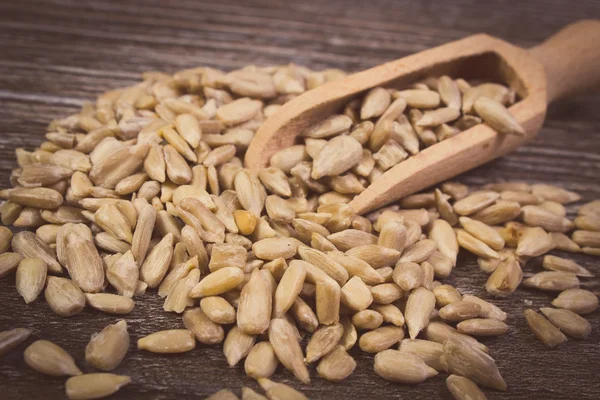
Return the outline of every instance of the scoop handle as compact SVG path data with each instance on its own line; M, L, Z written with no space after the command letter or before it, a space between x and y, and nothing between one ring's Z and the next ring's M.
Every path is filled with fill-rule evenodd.
M539 45L529 49L530 53L544 65L547 77L547 102L550 103L563 97L596 91L600 89L600 20L583 20L568 25Z

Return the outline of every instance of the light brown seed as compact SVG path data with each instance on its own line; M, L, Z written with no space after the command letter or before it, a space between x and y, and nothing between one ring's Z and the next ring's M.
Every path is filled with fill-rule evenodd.
M576 339L585 339L590 333L592 328L589 322L572 311L565 309L541 308L540 311L557 327L563 332Z
M428 340L443 344L448 340L451 339L465 342L468 346L472 346L486 353L489 351L486 346L479 342L474 338L468 335L459 332L451 326L441 321L431 321L423 331L424 337Z
M272 301L272 295L271 290L267 283L258 269L255 269L252 273L250 279L241 292L237 314L237 325L243 333L250 335L256 335L261 334L267 330L271 319Z
M169 233L153 248L145 259L140 268L140 279L148 284L149 287L153 288L159 286L167 272L173 255L173 235Z
M417 242L405 248L399 260L400 263L407 263L409 262L418 263L422 262L426 260L435 252L437 248L437 244L432 240L428 239L424 239Z
M36 258L24 258L19 264L16 274L16 282L15 284L17 292L21 295L27 304L33 302L43 290L45 285L47 272L47 265L43 260Z
M67 233L66 242L66 253L67 265L73 282L85 292L92 293L98 292L103 289L104 279L104 269L102 261L94 243L81 236L76 231Z
M420 358L412 353L395 350L384 350L376 355L374 359L374 369L376 374L387 380L407 384L418 384L438 374L436 370L430 367Z
M455 288L446 284L434 287L432 291L436 298L436 305L438 308L442 308L450 304L461 300L461 296L459 291Z
M338 323L327 326L322 326L313 333L310 340L307 345L306 350L306 357L305 362L310 364L318 360L332 351L341 340L344 330L343 326Z
M430 239L435 242L437 248L441 253L445 255L455 264L459 249L459 246L456 235L449 223L443 220L437 220L433 221L429 235Z
M213 344L222 343L224 336L224 330L220 325L210 320L200 307L187 309L183 314L183 320L185 327L191 331L199 342L205 344Z
M344 347L347 350L351 349L357 341L358 337L356 329L352 323L349 317L345 316L340 316L340 322L343 326L344 330L342 337L340 341L340 345Z
M453 322L457 322L478 317L481 312L481 308L478 304L465 301L458 301L447 305L443 307L439 310L439 314L441 318Z
M163 307L164 311L172 311L178 313L182 313L188 305L193 305L193 301L189 298L189 294L195 285L199 282L201 273L199 269L193 268L185 277L176 281L172 286L166 297Z
M410 107L415 108L435 108L439 106L440 102L440 96L437 92L428 90L411 89L395 92L392 98L397 99L401 98L405 100L406 104Z
M594 276L590 271L576 263L575 261L551 255L546 255L543 259L542 265L545 269L555 271L569 272L582 277L592 277Z
M595 311L598 307L598 297L593 293L587 290L581 289L569 289L560 293L559 296L551 303L556 307L566 309L574 312L578 314L587 314Z
M58 315L66 317L72 316L83 310L86 300L82 291L69 279L51 276L48 276L47 278L44 296L51 309Z
M356 257L351 256L335 251L329 251L327 256L344 267L350 276L358 276L368 285L376 285L384 282L384 278L373 268L366 262Z
M319 179L325 176L330 176L339 175L355 166L362 159L362 147L357 140L350 136L336 136L327 143L321 150L313 161L311 176L312 179Z
M130 298L113 294L105 293L97 293L93 294L89 293L85 293L85 297L88 305L95 309L108 313L115 314L128 314L134 307L135 303Z
M68 398L72 400L82 400L103 398L116 392L121 388L131 382L131 377L118 375L107 373L91 373L69 378L65 384L66 393Z
M236 174L234 181L234 184L238 199L243 208L253 213L256 217L260 217L266 198L266 192L256 175L245 169Z
M291 315L292 315L298 324L300 328L310 333L314 332L318 326L319 322L317 317L315 313L309 305L299 296L294 302L290 310Z
M572 233L572 237L573 241L579 245L585 247L600 248L600 232L582 230L578 230Z
M276 318L281 318L292 306L302 288L306 275L306 270L301 263L292 263L285 271L279 282L274 297L274 303L273 316Z
M494 250L500 250L505 246L505 242L501 235L495 230L486 224L476 220L466 217L460 217L459 220L464 229L473 236L486 244Z
M460 340L450 339L444 343L444 358L447 372L458 375L464 376L481 385L504 391L506 390L507 386L498 369L493 359L483 351Z
M443 345L432 341L417 339L403 339L400 344L398 350L404 353L410 353L418 357L430 367L438 371L444 371L444 368L439 358L443 355Z
M531 287L548 291L562 291L570 289L578 288L580 283L579 280L575 274L569 272L559 271L546 271L535 274L522 282L525 287Z
M522 207L521 212L522 218L525 223L531 226L537 226L549 231L566 232L572 229L574 225L571 221L564 217L556 214L542 207L538 206L527 205L527 206Z
M345 268L322 252L306 247L298 247L298 253L303 260L315 266L323 271L340 285L345 284L349 277L348 273Z
M298 249L298 243L290 238L266 238L256 242L252 245L252 249L256 257L265 260L274 260L278 258L283 258L285 259L293 257L296 253Z
M11 241L13 237L12 231L6 227L2 226L0 228L0 254L1 254L7 251L10 247Z
M465 294L462 299L469 302L477 304L481 307L480 315L485 318L498 320L498 321L506 322L507 314L498 307L493 304L482 299L476 296L472 295Z
M262 107L262 102L245 97L244 97L224 105L218 108L216 114L216 118L224 124L228 126L233 126L241 124L254 118L260 111Z
M196 298L218 295L225 293L233 289L239 285L244 278L244 273L240 268L234 267L225 267L211 273L201 280L192 290L189 297Z
M508 330L508 326L504 322L493 319L481 318L475 318L473 319L466 319L457 324L457 329L459 332L474 336L496 336L505 334Z
M476 212L485 208L492 204L499 198L499 194L495 192L489 191L479 191L471 194L457 201L454 205L454 211L460 215L470 215L476 213Z
M184 329L174 329L168 330L159 331L143 337L138 340L137 347L142 350L146 350L155 353L180 353L189 351L195 348L195 340L194 335L190 330Z
M461 230L457 230L457 235L456 235L459 245L474 254L478 256L490 259L499 259L499 254L485 243L464 230L460 229Z
M491 226L501 224L513 220L519 216L521 208L520 203L513 201L503 200L495 203L471 215L473 219L477 220L483 223Z
M366 245L355 247L347 251L345 254L356 257L368 263L372 268L379 268L391 265L398 261L400 254L398 251L386 247L375 245Z
M473 102L473 107L479 116L489 125L494 129L501 133L508 134L513 134L524 135L525 131L523 128L509 111L499 102L487 97L480 97Z
M354 229L346 229L339 232L334 233L327 236L327 239L333 243L339 250L343 251L347 251L352 248L357 247L363 245L372 245L377 244L377 237L371 234L360 230Z
M554 186L545 184L535 184L531 186L532 190L532 193L540 197L545 200L550 201L554 201L563 204L579 201L581 197L579 194Z
M354 276L341 288L341 300L343 304L356 311L364 310L372 304L373 298L370 290L360 277Z
M486 290L493 295L502 296L506 296L514 292L521 282L522 281L523 273L520 265L514 256L510 256L504 261L502 261L488 279L486 283Z
M479 388L476 383L465 377L456 375L449 375L446 381L446 385L448 389L452 395L456 400L486 400L487 398L483 392Z
M411 339L414 339L422 329L428 325L431 313L435 307L436 299L434 294L430 291L421 287L412 291L408 298L404 315Z
M7 252L0 255L0 278L5 276L16 270L19 265L19 263L23 260L23 256L17 253Z
M404 332L402 328L393 326L384 326L368 332L360 336L359 345L362 350L369 353L378 353L389 348L404 338Z
M304 363L303 358L302 350L298 341L295 335L293 326L287 320L278 318L272 320L269 329L269 340L272 345L276 355L280 362L296 376L302 383L309 383L310 379L308 371Z
M50 272L57 273L62 273L62 267L55 257L54 251L37 236L32 232L24 231L15 234L11 242L11 245L14 252L19 254L23 257L28 258L40 258L46 263ZM18 259L17 263L21 261Z
M18 346L23 342L31 335L32 331L26 328L17 328L13 329L0 332L0 357L6 354Z
M210 320L218 324L230 324L236 321L236 311L226 300L218 296L212 296L201 299L200 306L202 310Z
M213 244L211 255L211 258L208 266L211 272L214 272L222 268L231 267L244 268L246 261L246 251L242 246L234 244L224 243Z
M109 266L106 272L106 277L113 287L115 287L120 295L127 297L133 297L138 284L139 272L138 266L135 262L132 252L128 251L113 264Z
M531 309L526 309L523 314L530 329L541 342L549 348L553 348L567 341L567 337L556 327L545 318L533 310Z
M380 87L370 90L365 96L363 100L360 112L360 116L362 120L367 120L372 118L381 116L384 112L389 106L391 101L391 97L387 90Z
M63 202L63 196L55 190L49 188L37 187L35 188L15 188L10 191L8 198L9 201L16 204L27 207L31 207L43 209L54 209L60 206Z
M308 400L308 398L300 392L287 385L281 383L277 383L270 380L266 378L262 378L257 381L261 387L266 393L269 400Z
M85 356L86 362L94 367L103 371L110 371L114 369L121 363L125 356L129 347L130 339L127 330L127 324L125 320L121 320L114 324L106 326L103 330L93 335L86 347L85 352Z
M357 363L346 351L343 346L336 346L331 352L321 359L317 367L317 371L322 378L332 382L340 382L348 377L355 370Z
M275 371L279 363L278 359L270 342L264 341L255 344L247 355L244 366L245 371L247 375L254 379L269 378Z
M390 304L403 297L405 293L399 286L394 283L384 283L371 287L371 293L376 304Z
M24 360L28 366L44 374L54 376L67 376L82 375L81 371L76 365L73 359L64 349L49 341L43 340L38 340L29 346L24 353Z
M363 310L356 313L352 316L352 322L357 330L371 330L379 328L383 323L383 316L377 312L373 310Z
M223 351L228 363L231 367L235 366L240 360L247 356L254 345L256 338L255 336L245 334L239 327L235 326L228 332L223 345Z
M407 292L418 287L422 286L424 279L424 272L420 265L413 262L404 262L400 261L396 266L394 270L393 277L393 281L403 290Z
M321 324L328 325L335 323L339 321L339 314L341 293L341 289L339 285L331 280L324 280L316 282L316 312L318 319Z

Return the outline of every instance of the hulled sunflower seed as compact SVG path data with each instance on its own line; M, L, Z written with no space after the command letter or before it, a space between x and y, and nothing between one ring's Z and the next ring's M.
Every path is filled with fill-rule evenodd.
M430 239L435 242L437 248L441 253L445 255L455 264L459 249L459 244L457 240L457 236L448 222L440 219L433 221L430 231L429 236Z
M223 298L218 296L212 296L201 299L200 306L202 310L210 320L218 324L230 324L236 321L236 313L233 307Z
M504 391L506 390L507 386L498 369L493 359L483 351L460 340L452 339L448 339L444 344L444 361L447 372L466 377L481 385Z
M418 287L422 286L424 279L424 272L420 265L413 262L404 262L400 261L396 266L394 270L393 277L393 281L403 290L407 292Z
M23 260L23 256L17 253L7 252L0 255L0 278L1 278L16 270L19 264Z
M272 345L276 355L280 362L298 378L302 382L306 384L310 382L309 374L303 360L302 350L298 341L295 335L293 326L285 319L278 318L272 320L269 329L269 340Z
M30 336L32 332L30 329L22 328L17 328L1 332L0 333L0 357L6 354L13 349L26 340Z
M229 332L226 337L223 346L223 351L228 363L231 367L235 366L240 360L247 356L254 345L256 338L255 336L246 334L235 325Z
M341 289L339 285L331 280L324 280L316 282L316 292L315 296L316 300L316 312L318 319L321 324L328 325L335 323L339 321L339 313L341 293Z
M285 271L279 282L274 297L274 306L273 315L276 319L282 317L292 306L302 288L306 275L306 270L301 263L292 263Z
M563 332L576 339L585 339L590 333L592 328L589 322L572 311L565 309L541 308L540 311L557 327Z
M140 268L140 279L148 284L149 287L153 288L158 286L162 281L168 270L173 254L173 235L169 233L153 248L145 259Z
M403 328L391 326L384 326L363 334L359 340L359 347L364 351L370 353L378 353L389 348L404 338L404 333Z
M290 310L291 314L302 329L310 333L314 332L319 325L318 319L315 313L309 305L299 296L294 302Z
M131 382L131 377L118 375L107 373L91 373L69 378L65 384L66 393L68 398L72 400L82 400L103 398L116 392L121 388Z
M287 385L280 383L274 382L266 378L262 378L258 380L258 382L262 389L266 392L267 396L270 400L281 400L285 399L294 400L308 400L308 398L298 391Z
M441 318L453 322L457 322L478 317L481 312L481 307L477 304L462 300L455 302L451 303L443 307L439 310L439 314Z
M585 247L600 248L600 232L582 230L578 230L572 233L572 237L573 241L579 245Z
M195 340L194 335L190 330L184 329L173 329L169 330L159 331L146 336L139 339L137 343L137 347L142 350L146 350L155 353L180 353L189 351L195 348L196 343Z
M94 293L96 294L86 293L85 296L88 305L95 309L108 313L115 314L128 314L134 307L135 303L128 297L105 293Z
M81 371L76 365L73 359L64 349L49 341L43 340L38 340L29 346L24 353L24 360L28 366L44 374L54 376L67 376L82 375Z
M501 103L487 97L480 97L473 102L473 107L479 116L494 129L501 133L524 135L525 131L523 128L509 111Z
M44 296L51 309L58 315L66 317L72 316L82 311L85 305L86 299L82 291L69 279L51 276L48 276L46 282L46 287L44 292Z
M499 257L498 253L482 241L473 236L465 230L459 229L456 235L459 245L474 254L478 256L490 259L498 259Z
M481 307L480 315L485 318L498 320L499 321L505 322L508 315L498 307L493 304L486 301L476 296L465 294L462 299L469 302L477 304Z
M408 298L405 313L405 318L411 339L414 339L421 330L428 325L431 313L435 307L436 299L434 294L428 290L421 287L412 291Z
M499 198L499 194L495 192L489 191L479 191L471 194L457 201L454 205L454 211L460 215L470 215L474 213L487 207L492 204Z
M451 326L439 321L431 321L423 331L424 337L428 340L443 344L448 340L451 339L465 342L468 346L472 346L486 353L489 351L486 346L479 342L474 338L468 335L459 332Z
M521 267L515 256L510 256L505 261L501 262L492 274L491 274L486 283L486 289L489 293L500 296L506 296L512 293L518 287L522 280L523 274Z
M222 343L224 336L224 331L222 327L208 318L201 308L197 307L187 309L183 314L183 321L186 328L190 330L199 342L205 344L213 344Z
M436 370L428 366L422 359L411 353L394 350L384 350L376 355L374 359L374 369L376 374L387 380L407 384L418 384L438 374Z
M193 268L187 275L187 276L179 280L173 284L165 300L163 307L164 311L172 311L178 313L182 313L188 305L192 305L193 303L189 297L189 293L198 282L199 282L201 273L198 268Z
M337 346L323 358L322 358L317 367L317 371L322 378L332 382L340 382L348 377L355 370L357 363L346 351L343 346Z
M574 312L578 314L587 314L595 311L598 307L598 297L593 293L587 290L581 289L569 289L560 293L556 299L551 302L556 307L566 309Z
M452 395L456 400L486 400L487 398L483 392L479 388L476 383L465 377L451 374L446 380L446 385L448 389Z
M475 336L496 336L505 334L508 330L508 326L503 322L495 319L476 318L464 320L457 324L457 330L462 333Z
M563 204L579 201L581 197L576 193L554 186L545 184L535 184L531 186L532 193L540 197L545 200L550 201L554 201Z
M16 280L15 284L17 292L21 295L27 304L33 302L43 290L46 281L47 269L47 265L43 260L36 258L24 258L19 264L16 274Z
M360 277L356 276L348 281L341 289L341 300L343 304L354 310L360 311L365 309L374 301L370 290Z
M319 179L325 176L339 175L355 166L362 159L362 147L357 140L350 136L336 136L327 143L319 152L313 162L311 175L312 179Z
M130 339L127 330L127 324L125 320L121 320L114 324L106 326L103 330L98 333L94 334L88 343L85 350L85 356L86 362L98 369L105 371L109 371L114 369L121 363L125 356L129 347Z
M239 400L239 399L234 393L227 389L223 389L219 391L206 398L206 400Z
M237 314L237 324L241 331L249 335L257 335L262 333L267 330L271 318L272 302L272 293L267 283L257 268L252 273L250 279L241 292Z
M204 278L194 287L190 293L190 297L197 298L217 295L228 292L240 284L244 278L244 273L240 268L234 267L225 267L211 273Z
M85 292L92 293L98 292L103 289L104 279L104 269L102 261L94 243L81 236L75 231L67 233L66 242L66 251L67 265L73 282Z
M247 355L244 366L245 371L247 375L254 379L269 378L275 371L279 363L278 359L270 342L264 341L255 344Z
M526 287L531 287L543 290L552 291L562 291L570 289L578 288L580 283L579 280L575 274L569 272L557 271L546 271L538 273L523 281L523 285Z
M338 323L327 326L322 326L315 331L307 345L306 350L306 357L305 362L310 364L331 352L340 341L342 337L344 329L342 325Z
M361 279L368 285L376 285L384 282L384 278L373 268L366 262L358 258L335 251L330 251L326 255L348 271L349 276L357 276Z
M15 234L11 242L11 245L14 252L19 254L23 257L28 258L40 258L46 263L50 272L57 273L62 273L62 265L57 261L53 250L38 237L38 236L31 232L24 231Z
M400 344L399 348L400 352L406 353L410 353L418 357L430 367L438 371L444 371L443 365L440 361L440 358L443 354L443 345L432 341L417 339L403 339Z
M526 309L523 314L530 329L540 341L548 347L553 348L567 341L567 337L556 327L545 318L533 310L531 309Z
M459 291L455 288L449 285L441 285L434 288L432 291L436 298L436 305L438 308L442 308L448 305L461 300L461 296Z

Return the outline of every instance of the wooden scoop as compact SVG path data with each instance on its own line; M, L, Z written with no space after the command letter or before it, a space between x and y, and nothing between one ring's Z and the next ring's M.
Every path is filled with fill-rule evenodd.
M600 20L586 20L569 25L540 45L528 50L517 47L497 38L484 34L475 35L357 73L306 92L282 106L273 116L269 117L257 132L246 154L245 163L248 168L265 167L273 154L294 144L297 136L308 127L339 111L350 101L374 87L401 88L429 76L447 75L469 79L481 79L505 83L515 90L522 100L510 107L510 111L527 133L523 136L501 134L484 124L477 125L451 138L435 144L402 162L386 172L350 203L360 215L464 172L507 153L533 139L542 126L549 103L560 98L600 87Z

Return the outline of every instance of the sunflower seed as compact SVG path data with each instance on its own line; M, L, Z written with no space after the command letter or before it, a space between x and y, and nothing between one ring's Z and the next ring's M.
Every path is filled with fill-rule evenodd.
M443 344L448 340L452 339L459 341L463 341L466 345L475 347L483 352L487 353L488 351L487 347L481 343L480 343L474 338L468 335L459 332L451 326L439 321L431 321L423 331L424 337L428 340Z
M369 288L366 285L360 277L354 276L341 288L341 300L343 304L351 308L351 309L360 311L366 309L373 302L373 298Z
M219 391L206 398L206 400L239 400L239 398L233 393L229 390L227 389L223 389Z
M559 271L546 271L538 273L523 281L523 285L526 287L531 287L543 290L552 291L562 291L570 289L578 288L580 283L579 280L575 274L569 272Z
M102 398L110 395L116 392L122 387L130 383L132 379L127 376L123 376L107 373L91 373L69 378L65 384L66 393L68 398L72 400L81 400Z
M581 197L576 193L554 186L545 184L535 184L531 186L533 194L538 196L543 199L549 201L554 201L563 204L579 201Z
M482 119L494 129L501 133L510 134L524 135L525 131L512 114L499 102L487 97L479 97L473 104L473 108Z
M493 359L487 354L481 350L473 346L468 345L464 341L453 339L448 339L444 344L444 356L446 371L452 374L464 376L481 385L504 391L506 390L507 386L498 369Z
M1 278L9 274L13 271L16 270L23 258L20 254L11 252L7 252L0 255L0 278Z
M254 345L256 338L255 336L246 334L235 325L229 332L226 337L223 346L223 351L228 363L231 367L235 366L240 360L247 356Z
M183 321L186 328L190 330L199 342L205 344L214 344L221 343L224 338L224 331L222 327L208 318L200 307L186 309L183 314Z
M460 215L464 216L473 214L480 210L484 209L492 204L498 199L500 195L498 193L490 191L482 191L473 193L457 201L454 205L454 211Z
M446 381L446 385L448 389L452 395L456 400L486 400L487 398L483 392L479 388L476 383L465 377L456 375L449 375Z
M508 330L508 326L504 322L493 319L476 318L472 319L467 319L457 324L457 329L459 332L475 336L496 336L505 334Z
M480 316L485 318L498 320L499 321L505 322L508 315L498 307L493 304L486 301L476 296L465 294L462 299L465 301L477 304L481 307Z
M269 340L272 345L276 355L280 362L288 369L302 382L306 384L310 382L309 374L303 360L302 350L298 341L295 336L294 329L290 323L284 319L277 318L272 320L269 329Z
M25 258L19 263L16 274L16 282L15 284L17 292L22 296L27 304L33 302L43 290L46 281L47 269L46 263L42 260L37 258Z
M390 326L384 326L368 332L360 336L359 345L362 350L369 353L378 353L389 348L404 338L404 332L402 328Z
M140 268L140 279L148 284L149 287L153 288L159 286L167 272L170 264L173 253L173 235L169 233L153 248L145 259Z
M499 254L485 243L477 238L473 236L465 230L459 229L456 235L459 245L474 254L478 256L490 259L499 259Z
M48 265L48 271L55 273L62 273L62 267L57 261L53 250L47 245L37 236L31 232L24 231L15 234L11 242L11 245L14 252L19 254L23 257L28 258L40 258Z
M266 392L267 396L270 400L282 400L286 399L293 400L307 400L308 398L298 391L287 385L281 383L277 383L270 380L266 378L262 378L258 380L258 382L262 389Z
M553 348L567 341L567 337L556 327L545 318L533 310L531 309L526 309L523 314L530 329L540 341L548 347Z
M306 275L306 271L301 263L292 263L284 272L275 291L273 316L276 318L282 317L292 306L302 288Z
M580 230L576 230L578 231L573 232L572 237L573 241L579 245L585 247L600 248L600 232Z
M306 350L306 356L305 363L312 363L316 361L331 352L340 341L344 330L342 325L338 323L328 326L322 326L315 331L307 345Z
M457 301L447 305L443 307L439 310L439 314L441 318L449 321L456 322L462 321L467 319L471 319L479 316L481 312L481 308L478 304L465 301Z
M0 357L6 354L23 342L30 336L32 332L30 329L22 328L16 328L14 329L0 332Z
M560 293L559 296L551 303L556 307L566 309L574 312L578 314L587 314L596 310L598 306L598 297L593 293L587 290L581 289L569 289Z
M51 309L58 315L66 317L72 316L83 310L86 299L82 291L69 279L51 276L47 276L46 286L44 294L46 300Z
M106 326L102 331L93 335L86 347L85 352L85 356L86 362L98 369L105 371L109 371L114 369L121 363L125 356L129 347L130 340L127 330L127 324L125 320L121 320L114 324Z
M521 207L519 203L514 201L503 200L495 203L473 214L472 213L472 218L490 226L501 224L512 220L518 217L521 211Z
M328 280L324 280L316 282L316 312L318 319L321 324L328 325L335 323L339 321L339 314L341 291L340 286L335 282Z
M190 293L190 297L197 298L217 295L228 292L238 286L244 278L244 274L242 270L236 267L225 267L211 273L204 278L194 287Z
M384 350L376 355L374 361L374 369L376 374L387 380L407 384L418 384L438 374L436 370L430 367L419 357L411 353L394 350Z
M128 314L134 307L134 302L128 297L105 293L97 293L93 294L89 293L85 293L85 297L88 305L95 309L108 313L115 314Z
M24 353L24 360L28 366L44 374L54 376L67 376L82 375L81 371L76 365L72 357L63 349L57 345L49 341L43 340L38 340L29 346Z
M194 335L190 330L184 329L173 329L169 330L159 331L146 336L139 339L137 343L137 347L142 350L146 350L155 353L180 353L189 351L195 348L196 343L195 340Z

